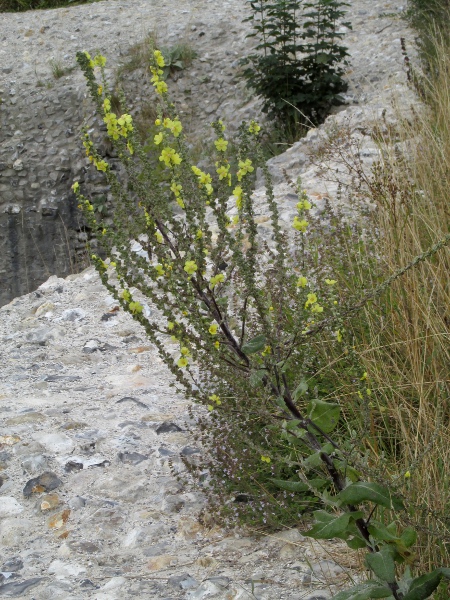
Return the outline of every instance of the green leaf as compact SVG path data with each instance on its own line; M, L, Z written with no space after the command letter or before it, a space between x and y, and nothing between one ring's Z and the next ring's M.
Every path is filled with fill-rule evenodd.
M402 510L404 506L401 500L393 496L387 488L376 483L360 481L360 482L353 483L340 492L337 496L341 504L357 504L365 501L369 501L389 509Z
M246 343L241 348L244 353L248 355L253 354L258 352L264 348L266 344L266 337L262 334L257 336L250 340Z
M331 599L334 600L366 600L386 598L390 600L393 599L392 592L388 587L382 585L378 582L374 581L371 581L355 586L349 590L340 592Z
M430 597L430 596L438 586L443 576L450 579L450 568L439 568L431 572L416 578L412 580L408 593L404 596L404 600L424 600Z
M327 402L317 399L313 399L308 406L308 416L323 432L330 433L338 424L340 413L340 407L336 404Z
M295 390L293 394L294 400L296 400L307 392L309 388L308 384L305 379L302 379L299 384Z
M362 548L367 548L367 544L364 539L363 539L359 537L355 536L353 537L345 540L349 548L356 550Z
M373 520L368 527L369 532L376 541L397 542L401 541L399 537L395 534L390 531L388 527L381 523Z
M295 429L297 428L301 421L298 419L294 419L289 421L286 423L286 430L290 430Z
M394 583L396 578L395 575L395 562L393 557L394 551L389 546L385 545L377 552L366 554L365 560L367 565L379 579L388 583Z
M414 545L417 539L417 532L411 527L407 527L402 533L400 538L406 548L409 548Z
M348 526L350 520L355 520L364 516L362 512L347 512L340 515L331 514L324 511L315 511L314 515L316 522L312 529L305 533L306 536L316 539L331 539L344 533Z
M250 385L254 388L258 387L261 383L264 377L267 373L268 372L264 369L258 369L260 370L253 371L249 377L249 381Z
M294 481L284 480L272 479L271 481L278 487L285 490L293 492L302 492L309 491L309 486L301 481Z

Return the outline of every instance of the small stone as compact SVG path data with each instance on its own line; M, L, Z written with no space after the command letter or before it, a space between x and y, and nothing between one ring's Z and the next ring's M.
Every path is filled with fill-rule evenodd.
M45 302L42 304L35 310L34 314L37 318L38 317L52 311L55 307L55 305L51 302Z
M198 581L197 581L188 574L180 574L182 575L173 576L168 579L168 584L177 589L181 589L183 590L190 589L199 585Z
M84 589L99 589L100 586L94 584L91 580L87 579L83 579L80 583L80 587Z
M165 421L156 429L156 433L158 434L178 432L182 431L182 430L179 426L172 422L166 421Z
M71 512L70 509L66 509L52 516L48 521L48 528L53 529L59 530L65 525L69 518Z
M92 554L98 552L101 550L99 546L92 542L74 541L68 543L71 550L81 553Z
M35 439L41 443L48 451L56 453L65 452L63 453L69 454L72 450L74 445L72 440L64 434L58 433L40 433L34 435Z
M0 448L6 446L11 446L21 441L20 437L16 435L3 435L5 436L0 436Z
M41 413L37 412L28 412L9 419L6 422L7 425L16 425L32 423L39 422L45 420L47 417Z
M80 308L76 308L74 309L70 309L64 310L61 316L61 320L65 321L69 321L73 322L83 320L86 316L86 312Z
M0 518L4 518L16 515L21 513L24 509L24 508L15 498L6 496L0 496Z
M69 460L65 465L64 470L67 472L71 472L81 470L83 469L83 463L75 460Z
M35 493L40 493L52 491L62 485L62 481L57 477L55 473L49 471L44 473L39 476L28 481L25 486L23 491L23 495L28 498Z
M53 493L52 494L48 494L43 497L40 501L40 509L42 512L56 508L60 503L60 499L58 495L59 494Z
M75 376L53 375L49 375L44 377L43 381L48 382L69 382L80 381L82 377L76 376Z
M120 399L115 403L132 402L139 406L144 408L148 408L148 405L147 405L136 398L134 397L125 397Z
M59 580L59 578L64 579L70 577L78 577L86 573L86 568L80 565L71 563L66 563L62 561L57 559L52 562L48 568L48 572L55 575Z
M0 596L9 597L23 597L23 593L35 586L39 584L44 579L40 578L30 578L32 579L25 580L21 582L13 582L5 584L0 586Z
M126 464L129 464L136 465L146 460L148 460L148 456L146 456L136 452L123 452L125 453L120 453L119 452L118 457L120 461Z
M46 458L42 455L33 455L24 458L21 463L22 468L27 472L31 474L41 472L48 468L48 463Z
M187 446L182 449L181 454L185 456L190 456L195 454L199 454L202 452L197 448Z
M157 556L150 560L148 564L148 569L151 571L158 571L167 567L176 565L177 561L176 557L168 554L164 554L166 555Z
M76 497L70 499L68 503L69 507L73 510L77 510L84 507L86 504L86 500L80 496L74 496Z
M71 421L61 426L61 429L66 431L83 429L84 428L88 427L87 423L75 421Z
M0 570L4 572L11 572L13 573L18 571L22 569L23 567L23 562L20 557L13 557L4 562Z

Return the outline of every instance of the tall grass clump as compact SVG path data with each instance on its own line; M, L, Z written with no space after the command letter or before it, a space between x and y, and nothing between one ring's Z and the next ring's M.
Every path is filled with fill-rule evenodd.
M354 339L354 348L370 383L371 397L361 397L353 393L337 367L335 371L336 385L340 385L346 398L345 415L349 428L354 430L366 448L366 463L375 478L390 475L392 488L397 490L406 501L407 511L400 516L400 522L412 526L418 533L417 553L412 564L419 570L450 563L450 273L450 251L445 249L423 261L391 285L381 299L366 305L359 315L348 324L348 333ZM424 252L435 242L450 235L450 55L447 41L440 37L434 40L433 68L421 81L426 105L399 108L397 125L380 122L373 135L380 148L380 159L369 173L362 167L357 148L349 154L348 134L342 131L331 136L321 158L331 158L345 165L352 180L348 196L356 195L377 208L367 217L374 235L363 243L358 243L359 267L341 275L340 285L363 290L368 284L375 285ZM443 582L435 597L444 600L448 599L450 590ZM355 246L348 245L348 250L355 268Z
M186 459L185 465L206 493L214 514L231 527L240 521L260 527L296 524L306 508L314 508L315 524L305 534L316 539L341 538L352 550L365 549L365 563L373 578L336 595L335 600L386 598L390 600L426 600L450 574L439 562L422 574L412 567L418 526L413 517L407 485L424 456L413 457L399 483L397 474L404 453L401 440L395 443L396 455L386 443L398 433L386 422L374 420L373 432L388 448L379 449L361 425L361 416L369 415L378 401L378 380L370 358L372 331L378 316L371 311L357 322L354 317L388 296L389 310L400 280L408 284L412 273L438 261L450 239L450 234L424 236L417 255L411 242L400 257L408 262L372 277L374 286L355 298L334 277L338 265L326 261L331 245L334 255L355 237L337 225L332 213L314 217L312 201L297 181L298 203L289 228L282 222L259 140L260 126L254 121L242 124L235 147L229 143L222 120L211 123L215 134L210 169L204 170L193 164L176 110L168 97L163 53L155 49L151 62L152 82L160 101L155 125L158 129L151 149L141 144L130 113L114 114L104 70L106 58L79 52L77 56L92 98L127 177L121 182L114 167L97 150L86 127L83 131L83 143L89 161L104 174L114 196L112 219L107 222L74 182L73 189L104 254L91 255L103 283L123 309L143 326L174 378L170 384L195 402L191 410L195 435L206 454L201 464ZM264 202L268 220L261 221L253 192L256 166L263 170L266 186ZM384 200L385 163L366 182L368 191L374 193L381 207L390 203ZM157 179L149 153L155 155L166 171L166 180ZM359 270L351 265L357 252L349 253L347 276L357 280ZM392 468L386 468L387 450L396 461ZM358 406L342 394L358 398ZM391 342L386 352L397 352Z

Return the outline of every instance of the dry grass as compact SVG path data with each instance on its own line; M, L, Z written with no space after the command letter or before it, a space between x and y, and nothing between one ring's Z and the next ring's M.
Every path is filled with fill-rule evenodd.
M417 566L422 571L450 564L450 252L447 246L431 259L420 264L395 283L381 301L366 307L364 317L355 329L360 340L359 354L370 377L372 389L376 392L363 432L373 463L379 474L387 470L407 499L409 511L406 521L419 531ZM384 274L388 276L450 232L450 57L448 50L440 49L435 79L428 81L429 105L410 122L404 120L396 133L397 145L390 139L383 139L384 159L367 187L370 200L377 204L376 226L382 231L376 243ZM409 471L411 478L403 477Z

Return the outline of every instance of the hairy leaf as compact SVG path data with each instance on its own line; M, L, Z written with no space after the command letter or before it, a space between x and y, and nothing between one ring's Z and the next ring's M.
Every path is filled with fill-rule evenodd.
M399 510L404 509L403 501L393 496L389 490L385 487L373 482L357 482L351 484L339 493L337 497L341 504L359 504L360 502L369 501L389 509Z
M323 432L330 433L338 424L340 413L340 407L336 404L327 402L317 399L313 399L308 406L308 416Z
M365 558L366 564L374 573L378 578L389 583L395 582L395 562L393 556L394 554L393 549L386 545L381 548L380 552L368 553Z
M253 354L258 352L264 348L266 344L266 337L262 334L257 336L245 343L242 347L243 352L248 355Z
M354 520L363 517L363 513L358 511L352 513L348 512L340 515L330 514L325 511L315 511L314 516L317 523L304 535L317 539L330 539L344 533L348 526L350 520Z
M355 586L349 590L343 591L332 597L332 600L366 600L386 598L394 600L390 588L375 581L368 581L368 582L361 584Z

